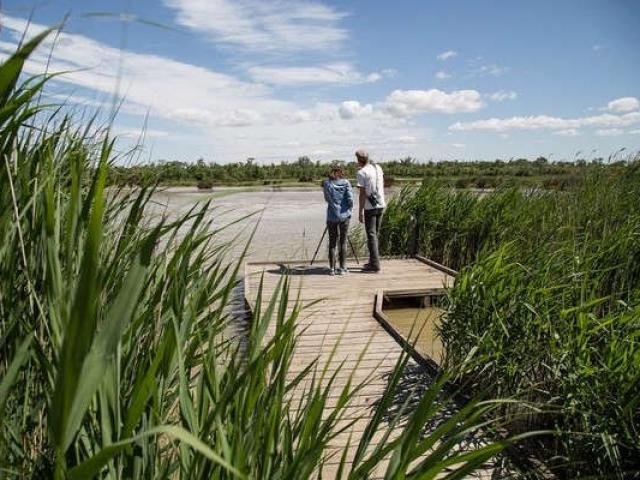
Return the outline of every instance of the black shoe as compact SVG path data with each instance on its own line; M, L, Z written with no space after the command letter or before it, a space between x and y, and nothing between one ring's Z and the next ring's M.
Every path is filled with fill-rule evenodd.
M379 273L380 271L380 267L376 267L370 264L363 265L362 272L371 273Z

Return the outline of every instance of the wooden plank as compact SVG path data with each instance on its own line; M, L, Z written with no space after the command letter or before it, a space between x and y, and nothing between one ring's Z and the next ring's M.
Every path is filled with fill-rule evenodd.
M432 260L427 258L420 255L416 255L415 258L420 261L445 273L452 276L457 276L458 272L452 269Z
M303 306L296 321L299 334L287 378L292 379L316 359L318 375L326 367L325 378L317 383L323 388L335 373L327 398L327 415L337 403L342 389L351 382L352 388L366 381L353 396L344 413L343 422L357 420L355 424L332 440L327 455L345 448L350 434L352 445L357 443L372 413L373 406L381 397L387 387L387 377L395 368L405 346L386 331L384 326L376 317L376 310L382 311L382 299L385 291L392 290L408 295L415 293L427 295L441 293L444 286L452 283L454 278L442 269L417 259L383 259L383 271L378 274L363 274L356 269L345 276L327 276L315 264L312 271L301 270L309 265L309 261L263 262L245 264L245 295L250 308L255 308L260 280L263 279L261 307L267 305L287 269L280 266L289 267L290 295L287 313ZM294 408L300 399L305 397L310 380L305 379L288 394ZM267 339L275 333L275 325L267 327ZM329 467L339 460L333 459Z

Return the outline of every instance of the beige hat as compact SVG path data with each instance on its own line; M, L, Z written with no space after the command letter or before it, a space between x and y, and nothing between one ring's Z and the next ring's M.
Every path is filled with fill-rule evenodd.
M358 149L355 153L356 156L360 158L367 159L369 158L369 153L364 149Z

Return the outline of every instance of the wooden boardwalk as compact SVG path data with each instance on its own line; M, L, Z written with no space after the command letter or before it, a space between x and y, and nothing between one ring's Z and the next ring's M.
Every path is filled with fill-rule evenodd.
M381 274L363 273L355 264L349 263L350 273L345 276L328 276L325 266L300 267L289 263L290 270L277 263L247 263L245 271L245 295L250 307L255 308L257 290L263 274L264 278L262 303L267 304L283 275L289 271L291 288L290 298L291 306L298 298L303 305L313 304L301 312L298 322L301 327L305 327L297 345L290 374L292 378L318 356L321 366L335 348L335 354L329 367L335 369L344 361L335 386L337 397L340 388L344 386L358 359L362 356L353 377L354 384L370 378L371 382L354 397L347 409L347 417L358 419L348 432L342 433L334 439L331 449L343 450L351 434L351 445L357 444L371 414L372 406L384 392L387 374L392 371L403 349L373 316L376 294L381 290L388 292L401 290L438 289L451 284L454 277L417 259L394 259L383 261ZM339 462L339 455L333 455L324 471L324 478L331 478L330 470ZM292 395L303 395L302 385ZM335 405L336 397L327 406Z

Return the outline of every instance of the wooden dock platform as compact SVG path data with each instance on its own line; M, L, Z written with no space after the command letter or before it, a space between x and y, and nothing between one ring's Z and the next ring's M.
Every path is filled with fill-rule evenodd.
M344 361L336 386L336 396L362 355L352 381L358 383L370 377L370 383L354 397L348 408L349 415L359 418L349 430L335 438L331 448L336 450L343 450L351 434L351 446L357 444L372 412L372 406L383 394L386 384L386 376L394 367L403 350L402 346L391 336L374 316L376 296L383 292L418 290L437 290L452 284L454 272L441 268L425 259L383 259L381 273L374 274L361 272L355 262L349 262L350 273L345 276L328 276L326 266L312 266L288 262L286 266L278 263L247 263L245 270L245 295L250 308L254 308L261 278L263 278L263 304L267 304L283 275L289 274L291 288L290 297L291 307L297 299L304 305L310 305L301 312L298 323L305 328L298 342L293 361L291 374L292 378L317 357L322 365L323 359L328 359L335 346L335 354L329 366L335 369ZM328 471L339 463L339 455L334 455L325 468L324 478L332 478ZM303 395L302 384L294 395Z

